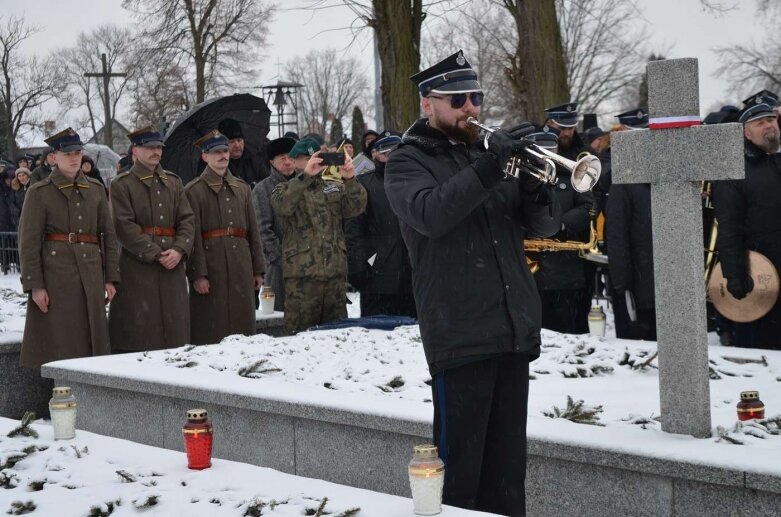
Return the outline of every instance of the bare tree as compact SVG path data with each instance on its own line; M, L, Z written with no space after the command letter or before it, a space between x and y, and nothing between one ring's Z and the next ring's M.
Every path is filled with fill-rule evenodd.
M37 117L43 104L54 97L63 84L61 71L50 60L41 59L36 56L28 57L23 54L21 47L23 42L38 31L23 18L11 16L7 18L0 17L0 95L0 101L3 105L2 131L6 139L10 156L16 156L16 139L22 130L40 125L41 119Z
M721 64L713 75L717 77L725 77L734 90L739 90L744 94L755 89L764 88L778 91L781 87L781 39L774 24L777 15L781 15L781 4L776 0L757 0L756 8L766 21L766 29L768 33L761 41L744 44L736 44L717 47L715 51Z
M579 100L581 111L596 111L604 102L621 96L625 90L632 90L633 97L643 71L647 53L645 49L646 28L638 24L632 32L625 31L630 18L637 18L634 2L618 0L555 0L564 62L564 75L569 88L566 93L531 112L522 110L518 103L519 93L516 50L519 44L518 27L516 23L508 23L507 8L495 0L481 0L472 2L453 15L445 17L438 23L424 32L424 62L432 63L443 57L441 49L463 48L472 64L478 71L486 97L482 113L494 123L509 124L528 118L541 122L543 108L569 100Z
M303 58L299 57L288 63L285 68L286 75L294 81L306 85L301 91L298 110L305 127L326 134L326 125L334 120L339 120L342 127L345 127L344 121L352 112L353 107L361 101L363 96L368 91L366 78L359 70L356 60L349 58L339 58L334 49L312 51Z
M143 72L134 74L129 90L131 94L131 118L136 127L144 125L152 125L164 130L165 123L173 121L181 114L188 110L196 104L194 86L188 78L183 66L174 59L167 60L163 59L144 67Z
M109 103L112 118L117 118L117 106L129 83L136 68L130 64L134 40L131 29L109 24L104 24L87 33L80 33L75 46L65 50L64 57L68 87L60 94L59 99L62 105L71 112L75 111L75 121L83 127L89 127L94 135L98 131L98 124L105 125L105 116L102 109L104 93L99 81L92 78L83 77L85 73L101 71L101 54L106 53L109 72L118 71L128 73L127 77L112 78L109 84Z
M258 61L260 48L264 45L275 7L261 0L123 0L122 6L131 11L138 21L139 34L137 41L153 42L146 48L145 60L173 59L192 74L195 84L195 102L200 103L210 96L224 90L228 84L232 86L252 78L256 71L254 66Z
M570 98L580 102L580 110L584 112L595 112L606 100L614 98L629 87L634 86L645 71L645 61L649 53L646 42L649 38L647 27L643 25L634 25L634 30L627 32L627 27L633 27L632 20L637 19L640 10L634 0L556 0L557 11L565 57Z

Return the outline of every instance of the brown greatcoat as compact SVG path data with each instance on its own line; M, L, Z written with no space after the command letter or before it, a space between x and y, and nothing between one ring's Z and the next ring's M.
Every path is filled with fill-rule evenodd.
M154 350L181 346L190 342L190 320L185 260L190 253L194 242L195 219L180 178L158 166L153 172L139 162L135 162L130 170L117 176L111 183L111 203L114 224L121 247L119 262L123 280L110 307L109 318L109 332L112 350ZM184 256L176 268L167 271L157 260L163 250L175 248ZM175 228L176 237L147 234L143 232L144 227Z
M50 176L29 187L21 217L19 241L23 290L29 294L20 363L26 367L36 368L47 362L109 353L104 282L119 282L119 272L116 240L105 190L97 180L85 177L80 171L74 183L55 167ZM71 243L45 240L45 234L66 234L71 233L102 237L105 251L105 262L101 255L101 246L88 243ZM50 301L48 313L41 312L33 301L31 292L33 288L46 288Z
M234 176L228 171L223 179L207 166L201 175L188 183L185 189L196 218L195 244L187 264L187 274L191 283L201 277L207 277L210 283L210 294L200 295L190 285L191 340L193 344L217 343L227 336L233 334L255 334L256 322L254 292L254 276L264 274L264 263L262 246L251 199L251 190L246 182ZM229 227L247 230L247 238L226 236L203 240L202 232Z

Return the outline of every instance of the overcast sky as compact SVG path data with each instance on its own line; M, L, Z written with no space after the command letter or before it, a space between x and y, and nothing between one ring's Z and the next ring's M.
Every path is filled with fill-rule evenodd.
M741 6L733 11L719 17L703 12L699 0L640 0L652 35L650 44L655 51L666 51L666 58L697 57L700 65L701 108L704 114L711 108L725 101L736 102L753 92L745 91L731 92L723 79L714 76L718 63L712 48L732 43L747 43L761 37L765 28L756 22L755 0L733 0ZM311 12L291 9L312 4L306 0L285 0L277 3L285 7L275 15L258 85L277 82L277 60L282 63L315 49L328 48L345 49L353 37L349 30L329 30L349 27L355 15L345 6ZM74 44L78 34L100 24L107 23L131 23L129 13L121 8L121 0L72 0L65 9L63 0L0 0L0 14L24 15L40 24L45 29L29 40L26 51L44 54ZM370 79L374 77L372 65L372 41L370 31L364 30L350 51L351 55L360 56ZM445 49L443 57L458 49Z

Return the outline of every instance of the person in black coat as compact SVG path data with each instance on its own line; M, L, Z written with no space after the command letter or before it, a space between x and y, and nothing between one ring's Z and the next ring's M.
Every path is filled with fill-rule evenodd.
M650 184L612 184L607 202L605 231L608 244L609 282L614 308L616 336L623 339L656 340L656 326L655 303ZM633 322L629 315L628 304L635 306L636 318Z
M373 157L375 170L356 177L368 193L368 204L365 212L357 217L346 220L345 233L348 257L348 280L360 293L361 316L378 315L392 315L418 317L412 290L412 273L407 249L402 238L398 219L391 209L384 187L385 166L390 152L394 150L402 140L398 135L392 135L375 141L368 151Z
M745 179L714 182L712 196L718 227L717 247L724 276L727 280L727 289L735 298L742 299L754 289L754 282L747 272L746 250L754 250L764 255L781 271L781 165L779 153L779 126L771 105L762 102L749 104L742 110L738 120L744 125L745 147ZM738 346L777 349L781 348L781 304L777 301L769 313L755 322L736 324L733 344Z
M553 331L576 334L588 333L588 310L583 311L583 305L590 305L584 268L584 260L580 258L578 251L544 251L529 254L529 258L538 263L539 269L534 275L542 303L542 327ZM571 172L563 167L557 167L558 178L555 191L562 213L562 222L561 229L553 238L560 241L572 241L589 242L591 215L594 208L594 198L590 192L580 193L574 190L571 184ZM555 129L533 133L527 137L537 145L554 153L558 152L558 133Z
M233 175L242 179L248 183L252 189L258 183L270 175L270 172L265 164L265 157L259 154L255 154L245 147L245 141L241 125L237 120L229 118L224 118L218 125L218 130L229 139L229 146L230 158L229 169Z
M483 95L476 75L461 51L410 78L418 86L424 117L409 127L399 148L392 153L385 170L385 187L391 207L399 218L413 269L413 286L423 347L432 377L434 416L434 441L445 464L444 503L459 507L516 516L525 514L526 424L529 362L540 354L540 301L533 278L525 262L523 242L527 230L546 237L560 231L560 209L552 190L530 177L505 179L503 170L508 159L530 145L523 137L534 130L530 124L521 125L514 134L500 129L491 134L487 151L478 145L478 130L466 119L479 116Z

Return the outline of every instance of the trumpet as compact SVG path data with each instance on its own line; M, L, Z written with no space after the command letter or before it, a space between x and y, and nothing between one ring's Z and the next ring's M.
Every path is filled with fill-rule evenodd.
M601 164L598 158L590 154L586 153L576 161L570 160L536 145L530 145L524 149L520 155L512 157L505 167L505 175L518 178L523 174L531 175L542 183L553 185L557 184L556 166L561 166L571 172L571 184L574 190L581 193L589 191L596 185L601 173ZM488 149L490 136L496 129L483 124L472 117L468 117L467 123L475 125L485 131L484 146Z

